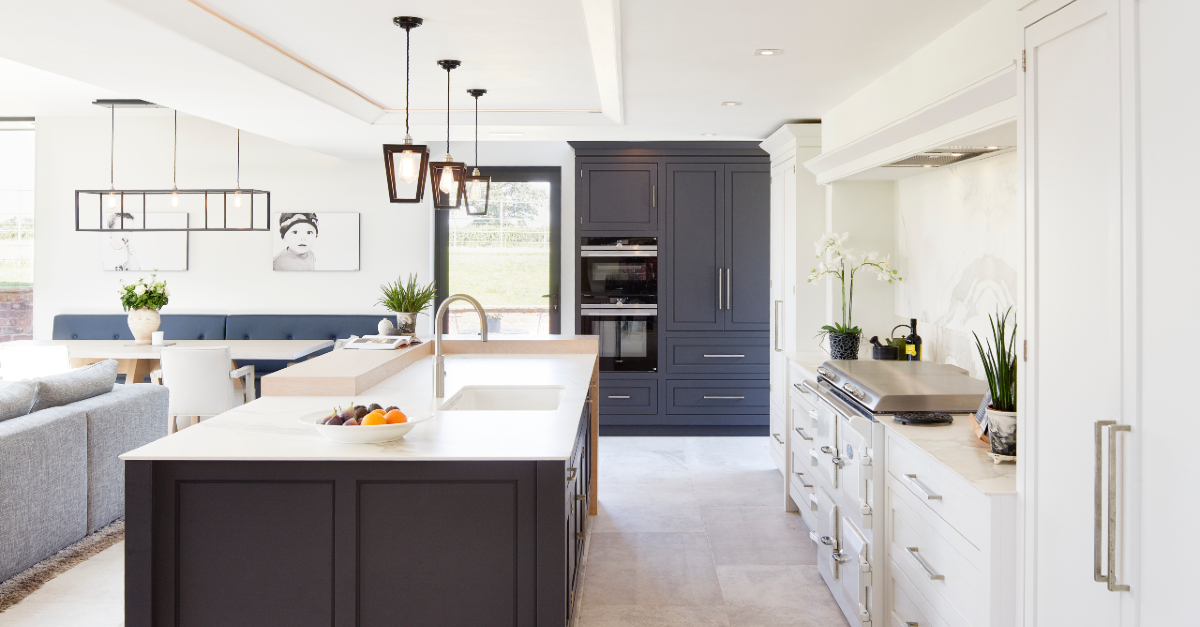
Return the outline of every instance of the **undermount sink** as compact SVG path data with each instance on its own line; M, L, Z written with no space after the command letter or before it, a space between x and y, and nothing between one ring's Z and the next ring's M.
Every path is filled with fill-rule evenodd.
M550 411L557 410L561 403L565 388L560 386L465 386L442 406L441 411Z

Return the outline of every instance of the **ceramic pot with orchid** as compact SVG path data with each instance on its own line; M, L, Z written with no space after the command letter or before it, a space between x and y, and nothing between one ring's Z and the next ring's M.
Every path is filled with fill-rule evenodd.
M153 332L157 330L160 324L159 310L169 302L169 291L164 281L155 281L156 275L152 275L148 283L143 277L130 284L125 284L122 279L119 294L124 311L129 312L127 322L136 344L143 345L150 344Z
M807 282L812 283L825 276L837 279L841 295L841 321L823 326L821 335L826 336L832 359L857 359L862 330L853 324L853 312L855 279L863 280L867 276L874 275L876 280L891 283L904 280L890 264L890 256L880 256L877 252L863 253L847 247L849 233L827 233L814 244L817 259L821 260L808 276Z

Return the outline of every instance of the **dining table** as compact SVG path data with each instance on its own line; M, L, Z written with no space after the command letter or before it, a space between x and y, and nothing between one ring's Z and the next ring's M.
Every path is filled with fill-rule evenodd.
M12 346L34 347L66 346L72 367L78 367L110 359L118 361L118 372L125 375L126 385L142 382L148 374L159 368L160 350L165 347L202 348L229 346L231 353L232 367L236 369L238 361L253 360L273 360L291 362L299 361L312 354L334 345L332 340L169 340L161 345L139 345L130 340L19 340L5 343ZM235 385L240 387L240 381L235 381Z

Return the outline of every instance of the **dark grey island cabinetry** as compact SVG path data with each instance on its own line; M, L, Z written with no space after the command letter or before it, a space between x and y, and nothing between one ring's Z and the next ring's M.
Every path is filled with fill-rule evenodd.
M452 626L566 626L570 620L584 554L590 479L590 408L584 405L572 454L567 459L483 461L341 461L139 460L126 462L126 626L131 627L198 626L315 627Z
M598 239L644 242L651 237L655 243L657 295L627 299L620 289L610 288L611 303L578 287L579 319L597 315L596 307L612 307L606 327L590 318L575 330L601 336L600 423L604 435L769 435L769 404L762 402L769 389L770 327L770 157L754 142L650 142L570 142L576 153L577 259L596 254L592 247ZM577 284L596 290L594 277L580 273L592 266L584 262L576 267ZM656 307L651 320L628 310L653 302ZM605 371L615 358L622 358L627 367ZM638 273L638 264L624 262L626 273ZM631 353L636 353L639 367L630 369Z

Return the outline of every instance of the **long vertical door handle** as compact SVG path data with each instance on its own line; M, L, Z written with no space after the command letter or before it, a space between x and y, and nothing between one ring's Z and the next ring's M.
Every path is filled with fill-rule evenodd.
M1118 432L1131 432L1131 425L1114 425L1109 426L1108 467L1108 526L1107 561L1108 574L1107 581L1109 591L1122 592L1131 590L1129 585L1116 585L1117 504L1117 436Z
M656 185L652 185L652 191L651 196L652 204L652 208L656 208Z
M775 352L782 352L783 348L780 348L780 326L781 320L780 311L780 307L784 302L778 299L775 303L775 325L774 346Z
M732 308L731 273L731 269L727 268L726 271L726 309L731 310Z
M718 287L717 291L718 309L719 311L723 309L722 306L723 286L722 281L722 269L718 267L717 271Z
M1103 524L1102 520L1103 500L1103 435L1104 428L1115 425L1116 421L1106 420L1095 421L1094 429L1095 449L1094 500L1094 581L1099 582L1108 582L1109 577L1103 573L1103 553L1102 542Z

